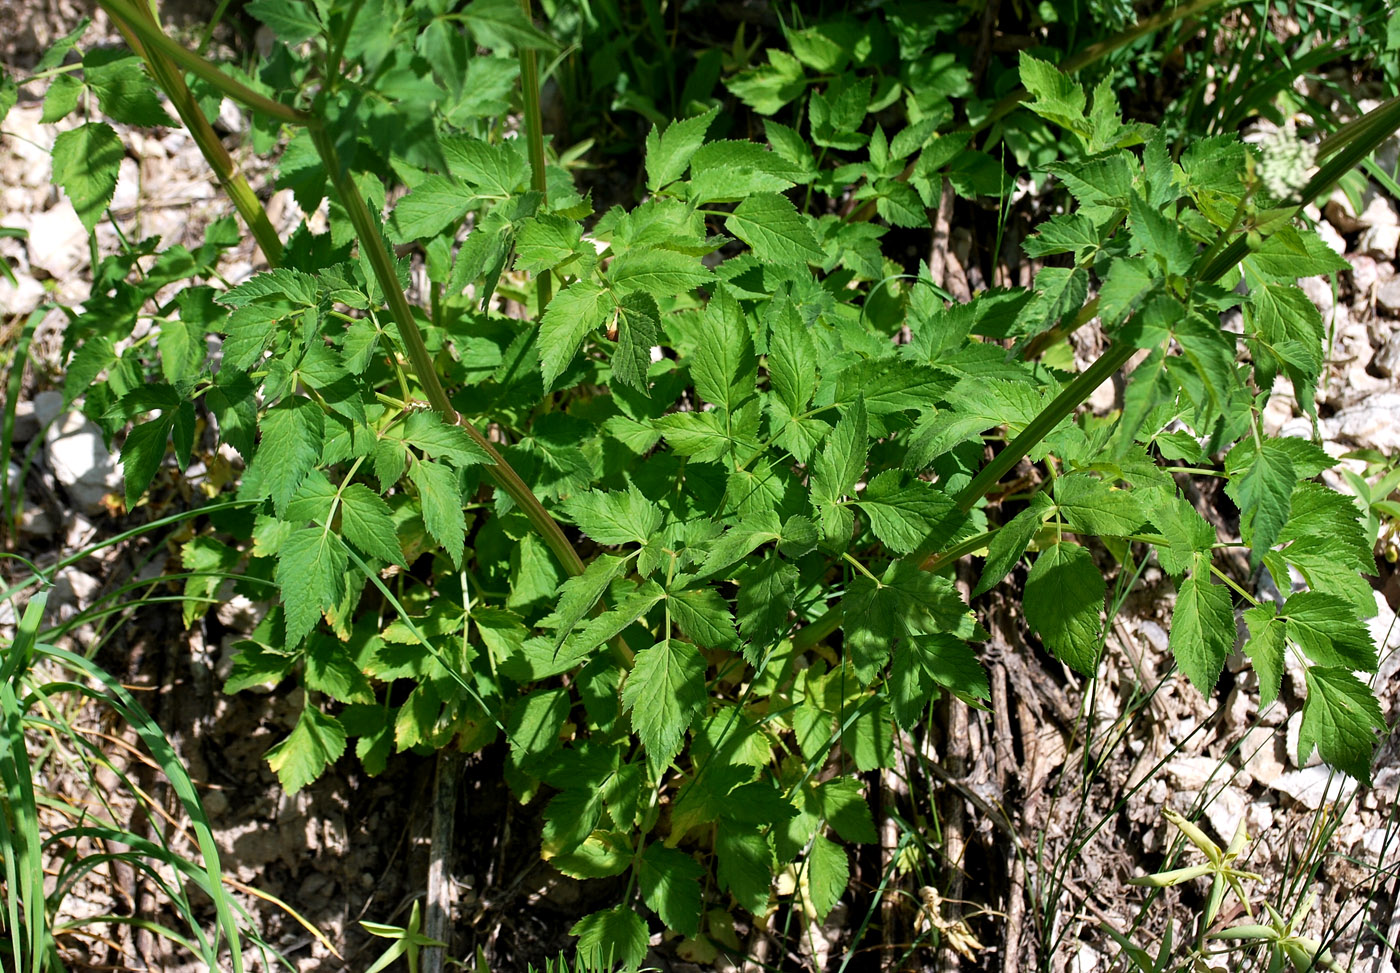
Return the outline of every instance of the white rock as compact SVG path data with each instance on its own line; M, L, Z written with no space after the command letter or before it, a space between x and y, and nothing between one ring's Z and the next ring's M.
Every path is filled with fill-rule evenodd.
M1400 393L1385 392L1372 395L1338 413L1328 423L1329 439L1336 437L1343 438L1362 448L1372 448L1388 455L1400 454Z
M1250 728L1241 744L1240 753L1244 761L1243 768L1258 783L1269 786L1285 771L1284 740L1275 728L1261 725Z
M1297 766L1299 735L1302 715L1300 710L1291 713L1287 721L1286 738L1287 751L1286 755L1290 764ZM1302 764L1302 769L1313 769L1322 766L1321 757L1315 747ZM1302 677L1296 680L1296 688L1301 696L1305 692Z
M46 439L46 453L49 467L76 507L84 512L95 513L103 510L103 498L120 488L121 478L117 455L106 449L99 427L75 410L59 418L49 429Z
M1326 803L1343 801L1355 790L1357 783L1351 778L1326 766L1318 765L1284 773L1277 778L1271 786L1276 790L1286 794L1310 810L1317 810Z
M1387 196L1377 195L1370 202L1366 209L1361 215L1361 220L1368 225L1358 239L1357 249L1388 260L1396 257L1397 247L1400 242L1400 218L1395 205Z
M1341 188L1334 190L1323 209L1326 219L1339 231L1345 234L1354 233L1364 229L1366 225L1360 217L1350 198Z
M91 605L101 587L100 580L76 569L70 568L59 573L56 577L50 595L51 604L60 607L70 606L79 610Z
M1246 818L1249 803L1243 793L1233 785L1220 790L1210 797L1205 807L1205 814L1221 846L1225 847L1233 838L1241 820Z
M1086 943L1081 943L1070 963L1069 970L1073 973L1096 973L1106 968L1104 957Z
M66 279L88 263L88 236L72 205L65 197L59 204L42 213L34 216L29 227L27 250L31 267L42 269L54 278Z
M8 279L0 278L0 313L12 315L26 315L35 309L45 299L46 291L42 284L24 272L16 272L16 284L11 284Z
M1217 760L1206 757L1183 757L1168 763L1165 770L1175 781L1178 788L1184 790L1199 791L1211 780L1213 775L1219 776L1220 764Z
M1373 369L1381 374L1393 379L1400 378L1400 334L1393 334L1382 344L1373 356L1371 365Z
M1329 221L1318 221L1315 227L1319 236L1327 246L1340 256L1345 256L1347 249L1346 241Z
M1393 278L1384 283L1380 284L1376 291L1376 300L1378 305L1387 311L1394 313L1400 312L1400 278Z
M139 166L133 158L125 155L120 161L118 182L110 206L114 210L123 212L134 210L139 203L141 181Z
M1349 258L1354 286L1363 303L1369 300L1372 291L1380 280L1380 267L1373 258L1364 254L1356 254Z

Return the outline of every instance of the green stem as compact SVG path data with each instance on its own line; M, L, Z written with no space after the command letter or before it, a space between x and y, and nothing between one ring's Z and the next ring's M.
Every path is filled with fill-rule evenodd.
M412 314L412 310L399 284L390 253L358 187L348 173L341 168L332 137L318 118L307 127L378 282L398 330L416 377L429 403L450 423L459 425L492 459L486 471L518 506L570 576L581 574L585 568L582 560L559 526L514 469L506 461L487 438L456 412L439 380L434 363Z
M164 33L152 19L129 21L117 10L109 7L108 12L131 48L144 59L154 79L164 91L227 195L251 232L269 265L275 268L281 264L283 255L282 242L266 211L199 107L175 63L162 46L148 41L141 28L149 28L163 38ZM144 13L138 8L132 8L140 19Z
M314 119L307 113L264 96L220 71L213 63L189 51L168 37L159 26L128 0L98 0L100 6L115 20L125 25L145 44L171 61L209 82L226 95L251 109L261 111L286 123L307 125Z
M520 55L522 96L528 153L531 169L531 187L544 197L547 192L547 176L544 150L537 51L530 48L521 48ZM537 314L542 314L551 300L551 273L547 270L536 277L537 295ZM520 0L527 19L532 19L531 0Z
M1016 438L984 467L957 499L960 508L967 512L1036 445L1079 406L1096 389L1122 367L1138 349L1129 342L1120 340L1076 378L1047 406L1034 418Z

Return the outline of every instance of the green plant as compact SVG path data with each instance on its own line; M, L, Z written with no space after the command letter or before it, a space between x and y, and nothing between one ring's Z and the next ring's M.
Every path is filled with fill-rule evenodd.
M1103 667L1105 575L1152 555L1177 585L1170 648L1192 685L1210 693L1235 642L1235 603L1247 605L1248 653L1267 703L1279 695L1287 652L1307 669L1300 748L1364 780L1382 718L1373 693L1352 672L1373 672L1371 551L1351 502L1315 481L1333 461L1313 442L1263 437L1259 417L1279 372L1309 401L1322 369L1322 321L1295 280L1344 266L1295 215L1400 125L1400 106L1390 101L1318 146L1315 176L1263 185L1255 152L1228 135L1196 141L1174 159L1162 134L1122 120L1107 82L1091 91L1032 55L1019 61L1024 88L985 118L1020 104L1064 133L1066 157L1047 167L1068 189L1067 206L1025 243L1031 257L1052 259L1028 289L990 291L946 307L925 267L911 280L880 251L881 224L922 225L944 177L975 193L1003 191L1005 173L961 131L939 131L946 109L854 75L811 95L799 126L767 125L768 143L707 139L715 109L653 129L646 142L646 201L599 214L545 156L529 52L553 48L512 0L256 2L248 6L280 39L261 71L241 79L178 46L128 0L101 0L179 107L180 70L261 114L260 126L286 140L279 176L308 213L327 200L330 232L264 241L268 220L193 125L273 268L229 289L218 286L217 253L237 239L231 222L214 226L197 252L142 241L103 261L83 312L71 312L68 394L122 443L126 504L134 509L214 437L247 463L228 485L242 503L209 512L185 547L187 618L197 617L228 573L254 598L275 585L281 598L241 647L225 691L294 681L307 689L305 711L267 758L288 791L304 788L350 747L372 775L397 751L505 747L507 782L522 802L547 794L541 854L572 877L628 876L623 899L574 926L585 964L637 966L650 938L642 904L675 934L716 949L736 910L762 917L784 870L818 922L848 889L848 845L876 840L860 774L891 765L894 729L918 724L940 694L985 706L989 688L972 646L985 636L947 569L966 555L986 553L978 596L1030 558L1023 614L1046 650L1086 677ZM91 118L55 143L54 173L90 230L104 217L121 151L113 129ZM468 37L496 62L523 51L525 138L499 139L499 102L470 102ZM1242 513L1237 540L1225 541L1180 494L1173 473L1220 476ZM1296 568L1309 585L1280 606L1259 604L1216 557L1237 548L1281 582ZM1111 345L1079 375L1031 360L1097 315ZM88 54L79 87L117 118L151 94L134 64L117 100L100 80L114 62ZM730 83L743 98L786 104L782 58ZM1096 418L1078 407L1141 350L1119 411ZM423 308L408 302L409 265L394 246L420 258L428 280ZM492 312L498 291L525 308L523 320ZM836 214L834 196L854 182L860 207ZM1219 326L1230 309L1243 312L1242 337ZM203 353L209 335L222 340L217 365ZM829 168L827 147L856 156Z
M5 642L0 670L0 787L0 847L4 861L4 942L0 944L8 969L30 973L61 970L82 940L110 941L110 929L125 924L145 930L212 968L243 969L243 938L250 937L269 969L277 957L258 937L247 916L225 890L218 851L193 783L165 736L126 689L89 659L47 643L40 628L48 592L41 590L29 598L13 639ZM98 730L78 718L80 709L93 705L109 708L139 739L177 798L190 827L173 842L158 828L155 840L125 827L119 801L130 801L150 815L168 815L103 748ZM115 863L128 867L158 891L185 925L184 930L170 928L154 917L137 914L70 912L66 903L84 882L90 882ZM75 770L88 797L76 801L53 792L45 781ZM195 887L212 902L216 917L212 927L201 918L189 892ZM105 771L118 787L98 781L98 771Z

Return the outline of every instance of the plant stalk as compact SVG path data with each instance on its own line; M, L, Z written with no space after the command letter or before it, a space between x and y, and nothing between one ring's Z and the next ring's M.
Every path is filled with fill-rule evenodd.
M109 14L132 50L144 59L155 81L163 89L232 203L248 227L270 266L277 267L282 263L282 243L263 206L197 104L174 60L158 46L146 43L136 26L116 10L108 8ZM148 25L165 37L153 15L143 8L133 7L138 17L143 15Z
M450 423L459 425L492 459L486 471L519 507L570 576L583 573L584 564L560 527L513 468L506 461L487 438L456 412L439 380L436 369L397 277L390 253L361 193L351 177L341 168L333 139L318 118L308 126L312 140L326 168L373 270L404 343L411 365L429 403Z
M226 75L211 62L179 45L136 6L126 0L98 0L99 5L116 21L126 25L147 46L181 67L208 81L225 94L249 107L291 124L309 124L313 117L300 110L269 98Z
M521 48L520 55L521 88L528 154L531 170L531 188L542 195L542 203L547 197L547 175L543 141L542 118L537 52L532 48ZM536 277L537 297L536 314L543 314L551 299L552 288L550 271L546 270ZM527 19L532 19L532 0L520 0Z

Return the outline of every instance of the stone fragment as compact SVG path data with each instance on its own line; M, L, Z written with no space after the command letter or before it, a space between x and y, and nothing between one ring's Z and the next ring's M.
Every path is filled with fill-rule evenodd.
M1271 785L1273 789L1288 795L1308 809L1315 811L1327 803L1344 801L1357 786L1356 781L1342 773L1320 764L1280 774Z
M1394 259L1400 240L1400 217L1393 202L1386 196L1377 194L1370 202L1360 218L1367 225L1358 238L1357 250L1388 260Z
M31 276L21 270L15 270L15 281L13 285L8 279L0 278L0 314L19 316L28 314L42 303L46 295L45 287Z
M33 215L28 226L29 235L26 244L30 266L42 270L52 277L61 280L74 276L88 261L88 236L72 205L65 199L43 213Z
M46 456L48 465L55 478L63 487L76 508L86 513L97 513L103 510L103 500L106 495L120 490L121 480L118 455L106 449L100 429L78 411L72 411L58 418L49 428L46 438Z
M1400 454L1400 392L1384 392L1370 395L1341 411L1327 422L1328 439L1343 438L1358 447L1374 449L1388 455Z
M38 434L40 426L33 401L22 400L16 404L12 434L12 444L22 445L29 442Z
M1376 291L1376 303L1383 309L1393 314L1400 314L1400 276L1380 284Z
M1240 745L1240 753L1244 759L1243 769L1258 783L1269 786L1285 771L1284 739L1275 728L1261 725L1250 728Z

